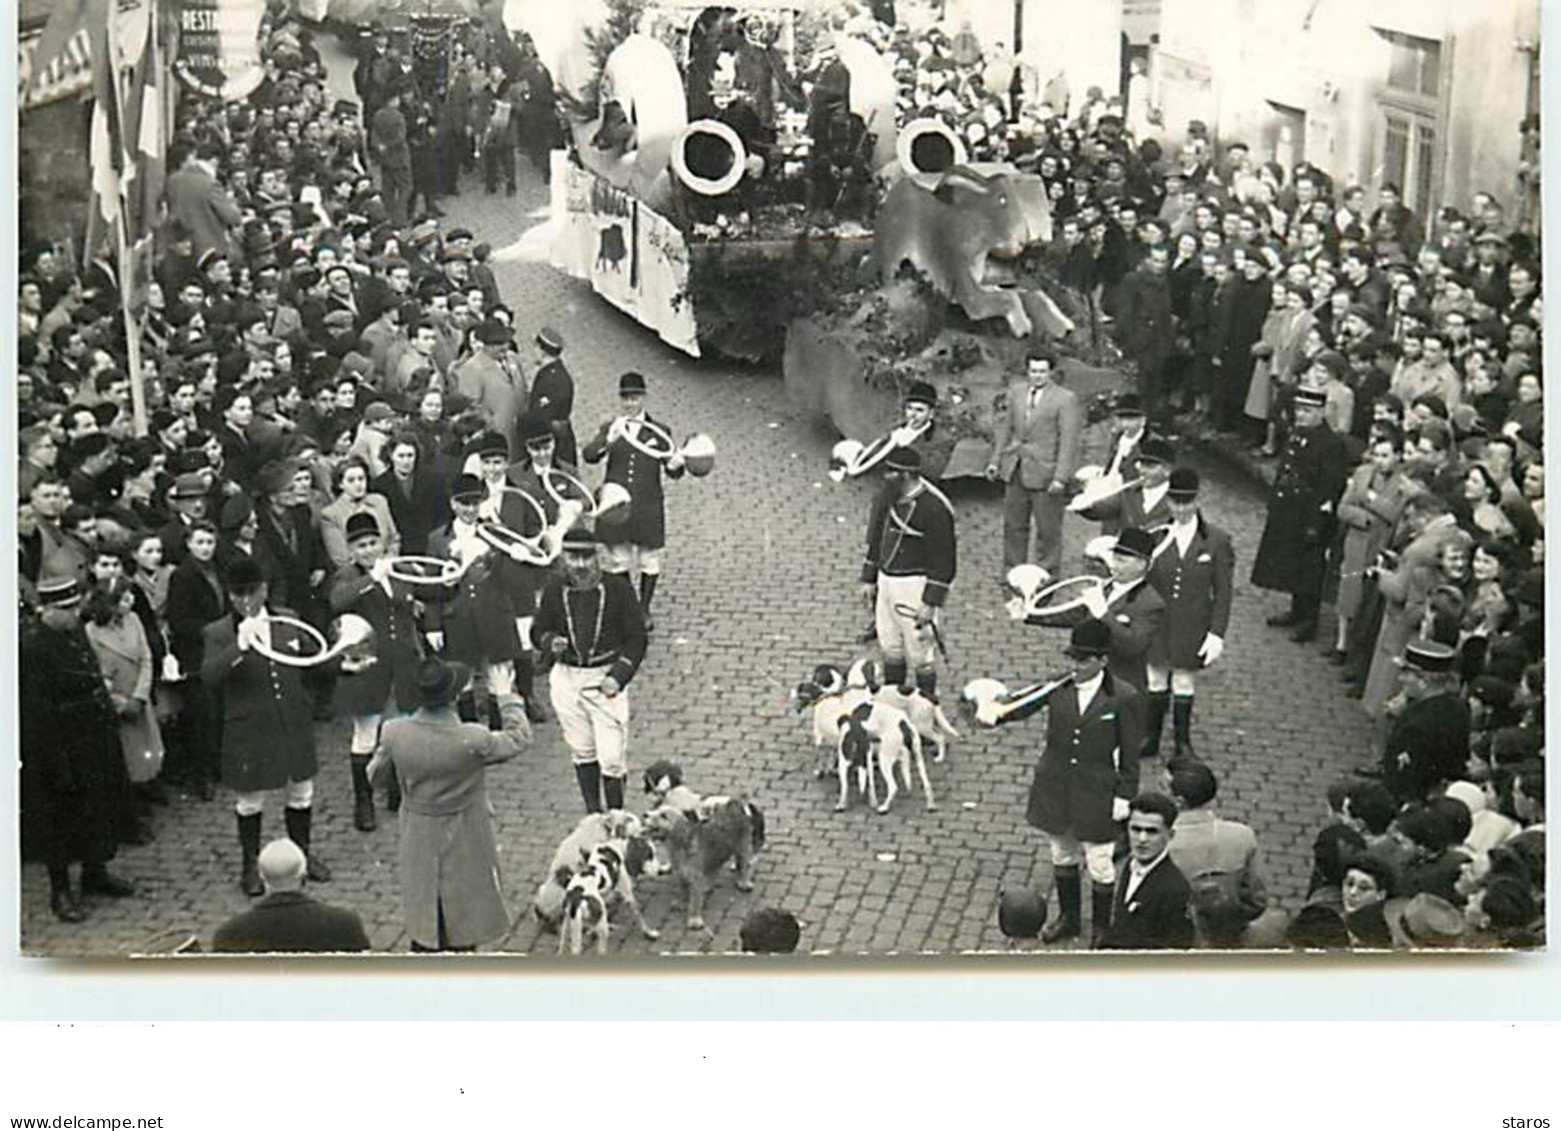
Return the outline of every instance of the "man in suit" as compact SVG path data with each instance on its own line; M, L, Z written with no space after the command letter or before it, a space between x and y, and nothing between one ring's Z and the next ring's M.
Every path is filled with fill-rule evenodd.
M509 446L507 454L514 459L519 453L516 432L517 421L527 402L528 394L526 379L510 348L511 330L501 322L493 320L480 323L472 333L479 346L474 354L454 367L450 374L455 391L470 404L481 411L489 428L503 437Z
M996 725L1028 717L1049 706L1045 743L1028 798L1026 820L1040 832L1051 861L1061 914L1042 931L1042 941L1047 944L1078 937L1082 928L1082 866L1087 867L1092 881L1092 920L1095 937L1102 937L1110 920L1117 870L1113 856L1120 822L1128 817L1129 799L1137 793L1142 732L1142 699L1139 690L1113 678L1105 668L1111 644L1111 628L1099 620L1088 620L1072 630L1065 654L1074 661L1073 682L1047 696L1021 691L999 704L994 714L976 715L980 723Z
M1147 711L1145 757L1158 757L1162 727L1169 707L1177 756L1192 754L1190 734L1197 671L1216 663L1222 654L1232 608L1234 552L1229 534L1206 520L1196 505L1201 480L1193 468L1177 468L1171 472L1167 495L1172 518L1168 542L1150 567L1149 581L1165 602L1165 613L1146 655Z
M288 838L271 841L258 855L258 871L266 893L254 906L232 917L215 931L213 950L220 953L329 953L362 952L371 949L369 940L358 913L315 901L303 892L307 870L306 855Z
M1028 560L1032 523L1036 534L1036 561L1054 576L1061 567L1062 527L1068 484L1076 468L1083 414L1075 394L1055 383L1056 357L1049 350L1032 349L1026 357L1026 380L1009 384L1006 409L997 420L992 459L985 471L988 478L1004 483L1004 572Z
M191 148L176 172L169 176L165 189L171 215L192 234L195 257L213 249L228 254L238 251L230 236L230 230L243 223L243 213L228 191L217 180L218 165L223 153L220 143L206 140Z
M1189 949L1196 939L1189 907L1191 892L1189 882L1168 854L1178 813L1175 801L1161 793L1147 792L1134 797L1128 807L1129 866L1117 879L1109 929L1097 942L1099 948L1131 950Z

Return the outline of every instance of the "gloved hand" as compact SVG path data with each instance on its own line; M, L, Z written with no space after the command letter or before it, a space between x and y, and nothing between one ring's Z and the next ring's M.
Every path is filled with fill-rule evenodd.
M626 418L622 417L615 417L608 425L606 440L610 444L622 438L626 435Z
M603 678L601 685L601 690L603 695L608 698L612 698L618 695L622 689L620 685L616 679L610 675Z
M1198 651L1198 656L1204 667L1210 667L1219 659L1223 652L1223 638L1211 632L1206 635Z
M1108 610L1104 586L1086 588L1082 598L1086 609L1093 619L1104 619Z
M685 462L681 453L675 452L666 460L666 468L669 473L675 474L683 469Z
M431 631L426 634L429 646L435 651L438 652L443 651L445 638L443 631Z
M560 656L568 649L568 641L566 637L561 634L553 636L548 646L549 651L555 656Z
M1115 822L1120 822L1128 819L1130 812L1130 805L1128 800L1120 797L1113 797L1112 806L1112 820Z
M258 616L244 618L239 624L236 631L236 642L240 651L247 651L251 649L258 637L261 620Z
M515 692L515 674L512 662L505 662L491 667L489 673L490 684L494 695L501 698L513 696Z
M388 580L391 567L389 557L381 557L372 564L369 570L369 575L372 580L378 583L382 583Z
M1016 595L1005 602L1005 609L1010 619L1017 621L1023 620L1026 614L1025 609L1025 601Z

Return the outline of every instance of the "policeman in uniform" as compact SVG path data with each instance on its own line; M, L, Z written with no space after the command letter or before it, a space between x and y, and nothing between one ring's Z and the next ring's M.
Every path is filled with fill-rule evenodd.
M1113 851L1139 782L1139 751L1143 741L1141 692L1111 675L1106 667L1113 632L1103 621L1091 619L1073 628L1065 654L1074 661L1073 682L1046 697L1021 697L978 721L995 726L1029 717L1045 706L1049 708L1045 743L1029 794L1026 820L1041 833L1051 861L1061 914L1040 934L1044 944L1074 938L1082 932L1082 867L1088 870L1092 883L1092 930L1097 946L1110 923L1117 872Z
M242 863L241 888L253 898L265 893L258 869L265 793L283 789L286 833L308 857L308 878L314 882L329 881L332 872L311 849L312 805L317 768L312 701L298 669L260 654L257 644L272 654L299 652L311 647L295 627L272 620L267 608L268 587L254 559L235 559L228 572L227 585L231 613L204 628L202 682L217 692L223 705L222 780L234 793Z
M1292 601L1288 612L1268 617L1269 626L1294 628L1292 639L1303 644L1316 638L1326 563L1326 554L1335 521L1335 509L1351 467L1346 442L1323 421L1324 391L1302 386L1294 394L1295 424L1281 458L1251 579L1257 588L1289 592Z
M869 516L866 555L860 574L864 599L874 608L878 638L883 652L885 681L892 686L905 686L908 674L914 672L915 687L931 699L936 695L935 646L936 621L956 572L956 538L954 510L948 498L921 475L921 457L914 448L897 447L884 459L884 487L875 500Z
M1196 504L1201 480L1193 468L1177 468L1170 473L1168 496L1172 520L1167 545L1150 566L1149 581L1165 602L1165 615L1150 644L1147 660L1147 735L1144 756L1158 757L1162 727L1169 706L1177 756L1193 754L1190 736L1197 670L1214 665L1222 654L1231 612L1235 558L1230 535L1207 521Z
M596 535L577 525L563 537L564 576L551 581L544 587L532 628L532 642L539 653L554 660L548 679L552 704L571 756L587 812L623 808L628 770L626 747L630 709L627 688L644 657L648 641L643 617L632 586L623 574L603 572Z
M621 376L619 389L623 415L604 423L581 453L585 461L593 464L606 460L605 482L620 484L631 497L626 516L598 521L597 534L605 549L604 571L628 577L639 571L638 596L647 632L655 626L650 610L662 566L662 552L665 540L665 512L662 477L681 478L685 468L681 455L675 452L664 460L649 455L629 442L648 424L665 427L645 413L646 389L644 375L629 371ZM654 445L649 434L640 442Z
M1469 748L1470 714L1467 702L1459 693L1457 654L1452 646L1431 640L1411 639L1398 663L1401 670L1403 707L1394 719L1383 749L1380 771L1385 783L1401 804L1423 802L1445 783L1463 776Z
M543 326L535 336L534 370L528 412L540 415L548 421L556 442L556 457L562 463L575 467L579 461L576 438L571 423L574 395L574 382L562 359L565 343L560 333L550 326Z

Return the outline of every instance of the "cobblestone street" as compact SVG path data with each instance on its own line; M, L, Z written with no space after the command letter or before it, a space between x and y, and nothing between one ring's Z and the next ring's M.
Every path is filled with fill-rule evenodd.
M617 375L630 368L647 375L650 412L684 435L706 431L720 452L714 475L668 484L668 555L649 657L632 686L631 775L659 757L676 759L698 792L744 794L765 810L769 827L753 893L742 894L723 875L707 907L708 935L688 932L670 880L648 880L639 887L648 920L664 934L652 944L623 927L612 935L616 955L735 950L741 917L759 905L784 905L804 922L803 950L841 954L949 952L1005 948L994 914L1000 888L1050 881L1023 812L1044 720L954 739L944 765L929 766L940 809L928 814L918 788L880 817L861 804L836 815L834 778L816 781L808 721L789 710L788 691L819 662L849 662L863 618L855 581L869 500L867 483L832 484L824 474L833 434L791 409L777 372L736 369L679 355L577 283L543 264L496 263L500 286L526 338L544 322L562 330L577 388L575 427L583 441L615 411ZM1205 513L1234 536L1238 558L1235 608L1224 659L1198 682L1197 749L1221 777L1220 812L1255 826L1272 900L1293 911L1303 896L1326 786L1367 754L1371 729L1314 645L1298 646L1261 622L1279 603L1245 583L1264 517L1261 496L1217 467L1205 466ZM122 849L117 867L141 889L133 899L93 902L89 921L69 926L52 918L42 866L23 870L22 941L27 952L53 955L124 954L196 933L206 942L217 925L249 903L237 888L238 854L230 796L208 803L181 796L157 815L158 840L146 848ZM944 623L950 659L939 678L947 702L968 679L990 675L1011 685L1063 671L1064 633L1014 625L1001 608L1000 511L994 488L961 481L949 490L958 510L961 561ZM530 898L558 842L580 816L580 800L556 724L547 724L522 758L492 770L488 780L515 929L495 950L551 955L556 944L530 917ZM315 840L336 878L314 894L360 912L377 951L405 952L396 878L394 818L369 835L353 830L345 719L322 727ZM515 242L546 203L546 189L524 168L519 196L485 195L479 178L468 176L443 225L464 224L497 249ZM1069 520L1066 562L1077 564L1093 524ZM281 833L279 809L267 813L267 837ZM1158 768L1145 766L1144 785L1154 784Z

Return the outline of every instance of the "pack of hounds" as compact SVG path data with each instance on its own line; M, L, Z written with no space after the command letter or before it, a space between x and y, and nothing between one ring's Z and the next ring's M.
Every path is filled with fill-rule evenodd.
M705 932L704 904L724 866L731 868L738 891L752 891L755 856L765 844L765 816L759 807L743 797L699 794L685 782L681 765L661 759L643 771L644 787L653 804L643 817L621 809L586 815L560 844L533 901L533 912L546 928L559 932L558 954L607 953L613 913L624 907L645 939L658 939L660 932L648 925L635 894L635 882L647 877L674 876L686 906L688 929ZM832 768L840 781L836 812L847 809L852 787L880 814L888 813L903 781L906 792L914 791L913 768L931 812L937 808L926 767L924 743L932 743L937 764L945 760L948 738L960 736L939 705L917 691L884 685L878 661L858 660L846 670L820 664L791 694L794 711L811 711L811 732L820 756L814 776L824 778ZM879 801L878 776L885 782L883 801Z

